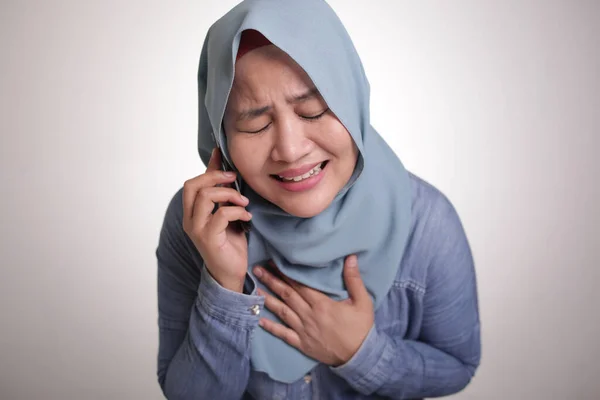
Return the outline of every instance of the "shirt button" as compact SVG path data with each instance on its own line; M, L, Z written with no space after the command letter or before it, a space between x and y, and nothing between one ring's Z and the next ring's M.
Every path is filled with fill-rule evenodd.
M305 374L304 379L305 383L307 384L311 382L312 378L310 374L306 375Z
M253 315L259 315L260 311L260 306L258 305L252 305L254 306L250 307L250 311L251 311Z

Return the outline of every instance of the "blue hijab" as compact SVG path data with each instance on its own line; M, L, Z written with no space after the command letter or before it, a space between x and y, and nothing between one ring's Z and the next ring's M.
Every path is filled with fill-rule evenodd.
M247 209L253 214L252 227L248 239L249 274L252 266L273 260L281 272L290 278L324 293L336 300L348 298L341 273L346 255L357 254L362 278L377 308L385 298L397 273L407 240L411 209L408 174L400 160L370 124L370 87L360 59L346 30L334 12L324 0L246 0L235 7L210 27L202 49L198 74L199 104L199 126L198 151L203 162L206 166L217 140L226 160L232 165L222 124L229 93L233 84L235 63L241 32L250 29L257 30L299 64L312 80L329 107L349 132L360 152L353 176L325 211L312 218L296 218L262 198L246 184L242 192L251 200ZM267 373L274 380L290 383L300 379L319 363L259 327L253 335L251 346L251 368ZM262 316L281 323L275 315L264 309ZM259 288L269 292L258 280L254 279Z

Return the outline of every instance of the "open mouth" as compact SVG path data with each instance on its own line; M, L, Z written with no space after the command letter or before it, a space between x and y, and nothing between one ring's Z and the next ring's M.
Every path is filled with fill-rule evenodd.
M313 169L302 175L297 176L293 177L282 177L278 175L269 175L274 179L281 182L292 183L301 182L312 177L317 175L321 173L326 166L330 160L326 160L313 168Z

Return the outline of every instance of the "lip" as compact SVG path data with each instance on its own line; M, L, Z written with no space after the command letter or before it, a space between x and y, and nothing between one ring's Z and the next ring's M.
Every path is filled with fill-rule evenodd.
M310 171L318 165L319 165L324 162L323 161L319 162L310 164L306 164L301 167L293 169L290 169L274 174L284 178L291 178L302 175Z
M292 192L300 192L307 191L314 188L322 180L324 176L327 172L329 163L327 163L322 169L318 175L314 175L308 178L298 182L292 181L280 181L274 178L272 178L277 184L285 190ZM306 170L306 172L315 167ZM297 176L296 174L291 176ZM321 164L319 163L314 166Z

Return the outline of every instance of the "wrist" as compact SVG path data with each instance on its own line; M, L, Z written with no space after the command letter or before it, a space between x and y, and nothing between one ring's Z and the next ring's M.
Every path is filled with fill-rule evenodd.
M362 335L354 340L350 343L346 343L345 349L338 354L336 354L337 358L335 361L335 364L329 365L335 368L346 364L356 355L363 345L367 337L374 328L374 324L373 321L370 325L368 330Z
M349 349L346 349L338 354L336 354L336 356L332 364L331 362L330 366L335 368L345 364L351 359L358 350L359 347L357 347L353 350Z
M224 288L233 292L242 293L244 285L245 277L240 279L241 278L228 278L214 277L218 284Z
M208 267L206 270L217 283L222 287L228 290L239 293L243 293L244 284L245 280L245 275L241 277L236 277L220 276L212 273Z

